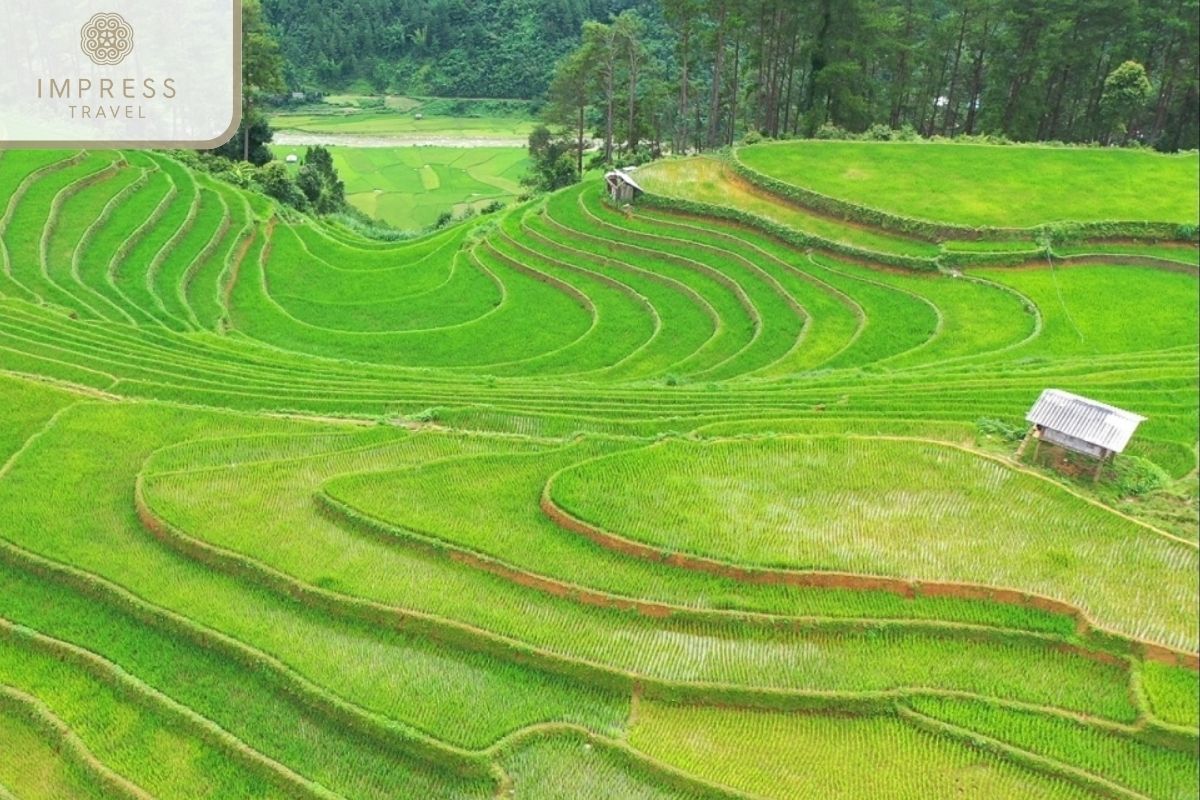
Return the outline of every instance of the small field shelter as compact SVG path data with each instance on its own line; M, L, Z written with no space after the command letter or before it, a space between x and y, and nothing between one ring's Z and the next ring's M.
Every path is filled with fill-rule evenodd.
M626 203L631 202L644 191L631 175L622 170L612 170L605 175L605 179L609 193L613 200L619 203Z
M1058 389L1045 389L1027 415L1026 420L1033 425L1033 436L1038 439L1102 461L1122 452L1138 427L1146 419L1131 412Z

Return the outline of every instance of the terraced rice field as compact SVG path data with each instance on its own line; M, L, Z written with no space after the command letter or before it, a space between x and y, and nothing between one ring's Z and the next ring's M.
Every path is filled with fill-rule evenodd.
M710 160L665 161L638 171L650 194L632 208L613 208L595 180L410 243L374 243L200 175L155 152L5 152L0 161L0 798L364 798L1190 798L1200 777L1196 510L1200 295L1193 243L1149 241L936 241L828 216ZM1047 385L1091 395L1148 416L1128 452L1159 465L1171 483L1149 498L1127 499L1015 457L1015 447L979 436L981 417L1015 424ZM1152 222L1190 222L1154 206Z
M869 144L831 141L806 143L802 146L766 144L742 150L739 157L745 164L768 175L833 196L912 217L963 224L1026 227L1059 221L1138 220L1197 222L1195 187L1200 178L1195 153L1167 157L1151 152L1039 146L994 146L952 143L903 143Z

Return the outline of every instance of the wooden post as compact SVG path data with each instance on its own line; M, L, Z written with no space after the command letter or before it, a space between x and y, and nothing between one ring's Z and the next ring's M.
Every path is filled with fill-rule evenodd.
M1036 433L1037 431L1036 426L1032 426L1027 434L1023 438L1015 455L1016 460L1019 462L1030 438L1036 438Z

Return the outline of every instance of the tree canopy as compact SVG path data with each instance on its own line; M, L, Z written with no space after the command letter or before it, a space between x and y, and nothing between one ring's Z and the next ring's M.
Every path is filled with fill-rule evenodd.
M263 0L265 12L279 33L288 64L287 77L295 88L339 89L360 81L379 91L459 97L539 98L549 85L556 60L578 43L581 26L587 20L608 18L640 0L356 0Z
M280 34L292 88L342 88L358 80L377 90L463 97L542 98L551 84L557 62L580 47L588 51L583 60L561 62L574 71L587 61L587 102L580 102L580 80L557 80L553 99L562 126L577 128L580 107L608 153L643 142L673 144L676 150L719 147L751 132L770 137L816 135L824 130L910 129L919 135L1002 135L1014 140L1109 141L1113 136L1170 150L1196 148L1200 142L1200 0L828 0L263 0L265 12ZM1148 90L1137 81L1118 92L1126 61L1142 67Z
M590 102L606 152L636 151L639 140L669 140L676 150L721 147L745 135L775 137L871 132L888 138L894 130L922 136L996 135L1019 141L1138 142L1171 151L1198 147L1200 2L1185 0L951 0L662 0L658 16L642 18L629 11L608 23L585 23L580 48L614 56L593 60Z

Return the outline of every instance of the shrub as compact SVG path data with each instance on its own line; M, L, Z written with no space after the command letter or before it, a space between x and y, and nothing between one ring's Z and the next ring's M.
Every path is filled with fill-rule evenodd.
M877 123L870 126L863 135L863 139L877 141L890 141L895 139L897 132L888 126L880 123Z
M435 423L441 418L441 410L437 408L428 408L408 417L409 421L420 423Z
M1115 458L1112 465L1115 486L1120 493L1125 496L1140 497L1161 489L1168 485L1170 478L1163 469L1153 462L1140 457L1123 455Z
M1025 429L1000 419L987 417L978 419L975 425L981 434L998 438L1007 442L1017 442L1023 439L1025 435Z
M348 205L341 211L329 216L330 220L347 228L359 235L376 241L393 242L402 241L414 238L420 234L410 231L405 231L392 228L386 223L371 217L352 206Z
M302 190L293 180L286 166L277 162L272 162L260 168L254 178L254 182L263 193L287 205L302 209L308 207L308 201Z
M829 123L824 123L814 132L814 138L824 140L844 140L854 138L849 132L839 126Z

